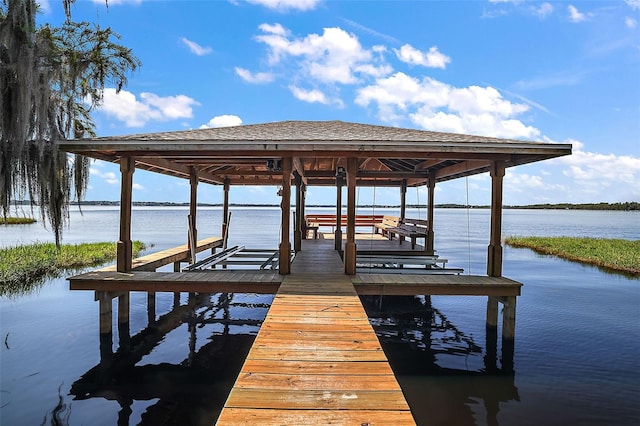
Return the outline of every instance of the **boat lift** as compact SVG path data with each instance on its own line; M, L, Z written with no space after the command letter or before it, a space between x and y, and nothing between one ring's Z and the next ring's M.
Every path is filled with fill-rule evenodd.
M279 251L276 249L248 249L244 246L240 246L236 246L223 250L197 262L189 265L181 270L185 272L214 270L220 267L224 269L228 269L236 267L241 267L236 269L254 269L274 271L278 269L279 259Z

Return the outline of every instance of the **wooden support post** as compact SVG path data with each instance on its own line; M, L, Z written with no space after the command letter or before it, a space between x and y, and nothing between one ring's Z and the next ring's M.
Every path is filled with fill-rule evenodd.
M402 182L400 189L400 220L403 222L406 216L406 199L407 185L407 181L405 178Z
M100 362L101 367L105 368L109 368L113 360L113 338L112 323L113 319L112 314L112 295L110 292L102 291L96 291L95 296L99 303L99 340Z
M347 236L344 253L343 262L344 260L345 273L348 275L355 275L356 271L356 262L357 248L355 240L355 227L356 205L356 188L357 182L358 158L348 158L347 163Z
M281 224L281 241L279 251L279 273L282 275L290 274L291 248L289 233L290 235L290 219L291 215L290 211L291 185L292 159L291 157L284 157L282 160L282 192L281 209L282 213Z
M192 244L197 244L198 239L197 232L197 197L198 175L198 170L194 166L190 166L190 200L189 225L189 233L190 237L187 243L188 247L191 251L191 262L193 263L196 261L195 256L196 251Z
M132 268L132 253L131 230L131 214L132 198L133 176L135 169L135 159L131 157L124 157L120 159L121 183L120 222L120 231L119 240L117 243L117 261L116 268L118 272L130 272Z
M229 224L227 223L229 215L229 202L230 180L227 178L225 178L223 188L223 206L222 223L221 234L223 239L227 239L228 226Z
M181 268L181 262L179 261L173 263L173 271L176 272L180 272Z
M118 296L118 324L119 346L120 348L125 350L129 348L130 340L130 294L128 291Z
M302 222L304 221L304 217L301 216L302 190L302 178L297 172L295 175L296 194L295 198L296 206L295 210L294 233L294 249L296 253L301 251L302 243Z
M99 302L99 330L100 334L112 334L112 324L113 320L112 313L112 300L113 298L110 292L102 291L96 291L96 297Z
M152 325L156 320L156 293L154 292L148 292L147 299L147 309L148 325Z
M306 217L305 211L306 209L306 186L303 182L301 190L301 205L300 210L301 224L302 236L301 234L302 239L306 239L307 237L307 230L305 217Z
M498 323L498 318L499 298L496 296L488 296L487 305L486 321L486 325L487 329L497 329Z
M487 270L487 276L498 277L502 276L502 257L501 234L502 210L503 178L505 174L505 164L503 160L493 161L491 165L490 174L492 182L490 243L488 247Z
M425 245L425 250L426 254L431 255L435 254L434 245L434 210L435 190L436 180L434 175L430 174L428 181L428 196L427 219L427 235Z
M501 360L502 368L502 372L506 374L513 374L514 370L514 357L515 335L516 313L516 296L509 296L501 298L504 304L503 312L502 345L502 355Z
M485 351L485 355L483 359L484 363L485 371L490 374L497 372L497 326L489 326L488 323L486 328ZM497 307L496 309L496 320L497 318Z
M336 179L336 227L334 235L334 246L335 250L340 251L342 250L342 229L341 231L342 223L342 196L343 176L337 176Z
M503 302L504 306L503 311L503 315L502 336L503 340L514 340L515 334L516 308L516 304L517 296L508 296L503 298Z

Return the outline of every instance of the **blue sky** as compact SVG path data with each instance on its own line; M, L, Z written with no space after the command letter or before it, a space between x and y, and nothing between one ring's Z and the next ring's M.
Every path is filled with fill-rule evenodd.
M143 66L129 78L129 84L118 94L107 86L104 103L94 114L99 136L141 133L287 120L339 120L432 130L573 144L573 156L509 169L505 178L504 204L611 202L640 201L640 0L612 1L330 1L314 0L184 1L110 0L107 8L102 0L78 0L73 7L73 18L111 27L142 61ZM136 170L134 201L189 201L188 182ZM436 203L467 203L488 205L491 184L487 174L437 185ZM92 166L87 200L119 200L119 173L116 166L96 161ZM279 203L275 188L233 187L231 203ZM360 203L398 204L398 190L378 188L359 193ZM61 0L41 1L40 22L60 23L62 16ZM331 203L335 198L333 189L310 188L308 203ZM221 203L221 188L199 185L199 202ZM408 191L408 202L425 201L424 191Z

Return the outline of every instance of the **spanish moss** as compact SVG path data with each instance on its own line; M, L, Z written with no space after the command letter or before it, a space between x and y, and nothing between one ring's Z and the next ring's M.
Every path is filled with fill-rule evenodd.
M12 202L28 200L32 208L37 207L44 222L49 223L55 235L56 245L60 245L62 229L68 220L68 205L74 199L81 201L86 193L90 164L88 159L79 155L71 156L57 149L57 142L64 139L96 136L90 111L101 104L105 85L113 85L118 92L127 82L127 74L140 66L140 62L129 49L117 44L120 37L109 28L103 29L93 23L72 21L70 10L73 0L63 0L66 22L60 27L36 26L37 3L33 0L3 0L0 9L0 200L3 216L7 218Z

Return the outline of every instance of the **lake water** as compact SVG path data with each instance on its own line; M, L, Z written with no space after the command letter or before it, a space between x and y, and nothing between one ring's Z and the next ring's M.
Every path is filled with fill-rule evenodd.
M517 307L516 335L512 369L505 369L501 343L488 341L485 329L486 297L366 298L365 305L419 425L565 425L640 425L640 280L520 249L504 247L504 276L525 283ZM157 293L155 313L148 314L146 293L134 292L131 296L130 337L114 323L113 345L102 342L102 359L109 358L111 363L102 363L98 305L91 291L70 291L65 278L49 280L31 294L0 299L1 349L0 425L68 424L101 425L130 424L161 425L214 423L273 298L269 294L199 295ZM634 212L504 210L503 235L558 235L640 239L640 213ZM475 274L485 274L489 229L489 210L435 209L436 250L450 265ZM185 243L187 208L136 207L133 216L133 238L152 245L151 252ZM229 244L244 244L252 248L276 248L279 236L279 210L273 209L234 208ZM118 209L86 206L83 216L72 210L70 228L64 232L64 243L118 240ZM53 240L52 234L38 224L0 228L0 246ZM221 209L201 208L198 217L199 238L220 235ZM425 218L426 210L411 210L406 216ZM398 215L398 211L378 209L374 213Z

